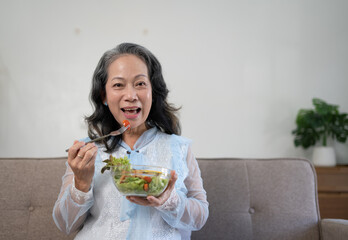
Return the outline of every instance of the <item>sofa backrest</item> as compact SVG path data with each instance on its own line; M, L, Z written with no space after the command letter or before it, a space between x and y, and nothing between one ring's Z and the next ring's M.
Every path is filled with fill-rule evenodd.
M320 232L319 225L320 219L317 196L316 175L313 166L308 160L302 159L199 159L199 164L209 204L210 215L205 226L200 231L192 233L192 239L197 240L214 239L240 239L247 240L251 239L264 240L278 239L285 240L319 239Z

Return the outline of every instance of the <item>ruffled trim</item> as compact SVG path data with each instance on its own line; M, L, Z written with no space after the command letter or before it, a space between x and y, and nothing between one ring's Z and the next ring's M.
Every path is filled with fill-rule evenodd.
M73 177L73 179L70 191L70 195L72 200L76 203L80 205L84 204L85 202L90 201L93 197L93 180L91 186L88 192L83 192L77 189L75 185L75 181Z
M164 204L158 207L154 207L158 210L161 211L173 211L177 208L180 203L180 198L177 193L175 189L173 189L170 196Z

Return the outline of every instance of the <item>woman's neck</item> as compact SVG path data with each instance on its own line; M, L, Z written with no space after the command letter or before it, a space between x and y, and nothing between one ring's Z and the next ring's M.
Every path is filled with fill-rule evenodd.
M127 131L122 134L122 140L133 150L134 150L134 146L136 142L143 133L148 129L145 123L135 128L131 128L127 130Z

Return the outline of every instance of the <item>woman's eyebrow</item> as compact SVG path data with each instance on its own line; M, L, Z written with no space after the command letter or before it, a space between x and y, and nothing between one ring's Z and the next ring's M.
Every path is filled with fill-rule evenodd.
M116 77L114 77L110 80L126 80L122 77L115 76Z
M112 80L125 80L125 78L118 76L116 76L111 79ZM140 77L144 77L148 78L148 76L144 74L139 74L135 76L134 79L136 79Z
M135 78L141 77L145 77L148 78L148 76L144 74L138 74L140 75L136 75Z

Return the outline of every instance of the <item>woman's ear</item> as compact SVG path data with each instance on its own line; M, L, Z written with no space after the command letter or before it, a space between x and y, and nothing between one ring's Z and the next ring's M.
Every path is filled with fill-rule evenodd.
M106 98L106 96L105 92L102 92L101 95L102 101L105 106L108 106Z

